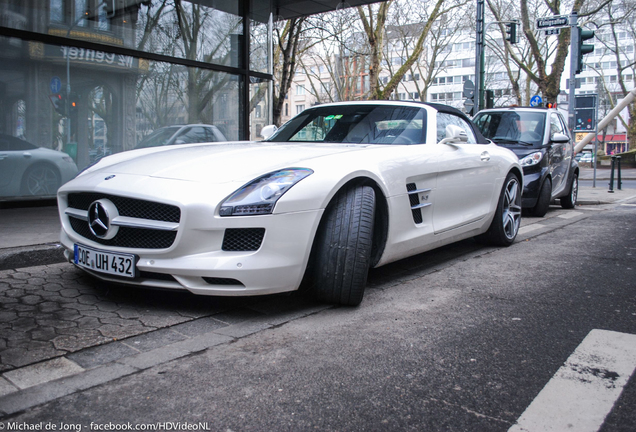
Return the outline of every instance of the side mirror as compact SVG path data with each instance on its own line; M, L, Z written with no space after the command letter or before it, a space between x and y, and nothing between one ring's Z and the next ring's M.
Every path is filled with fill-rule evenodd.
M273 135L278 129L275 125L268 125L264 127L263 127L261 131L261 136L265 139L267 139Z
M468 137L465 130L459 126L455 125L446 125L446 137L438 143L441 144L457 144L468 141Z
M551 141L554 143L565 143L569 142L569 138L567 135L560 133L556 133L552 135Z

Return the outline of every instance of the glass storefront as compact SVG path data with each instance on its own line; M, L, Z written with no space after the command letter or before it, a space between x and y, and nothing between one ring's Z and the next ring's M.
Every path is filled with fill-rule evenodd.
M258 2L258 10L247 0L32 0L0 0L0 171L4 171L0 185L0 198L50 195L75 172L105 156L142 146L259 138L260 129L271 122L271 25L269 2ZM27 187L40 181L48 187Z

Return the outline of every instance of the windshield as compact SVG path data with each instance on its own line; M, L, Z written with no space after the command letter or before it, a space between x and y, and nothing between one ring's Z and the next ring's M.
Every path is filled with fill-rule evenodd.
M416 107L364 105L340 105L314 108L306 110L285 124L269 141L286 142L314 142L337 143L373 144L415 144L424 143L426 118L426 110Z
M161 146L166 145L168 140L181 128L179 127L164 127L156 130L146 137L135 146L136 149L151 147Z
M531 145L535 147L539 147L543 144L543 140L545 128L546 113L539 111L535 112L506 110L498 112L484 112L479 114L474 118L474 122L485 137L490 139L498 144L518 144Z

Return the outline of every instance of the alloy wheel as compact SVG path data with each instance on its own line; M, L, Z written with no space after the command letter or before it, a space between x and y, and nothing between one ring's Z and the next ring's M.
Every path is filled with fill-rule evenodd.
M519 183L516 178L511 178L506 185L504 196L502 220L504 233L508 239L513 239L516 235L520 226L521 216L521 197Z

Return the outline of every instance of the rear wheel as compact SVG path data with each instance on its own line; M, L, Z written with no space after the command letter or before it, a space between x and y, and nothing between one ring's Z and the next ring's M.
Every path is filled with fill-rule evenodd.
M530 215L538 217L543 217L547 213L551 199L552 185L550 178L546 178L540 190L538 199L536 204L533 208L529 210Z
M494 218L487 232L477 238L482 242L496 246L508 246L512 244L516 237L520 226L521 216L521 184L517 176L513 173L509 173L504 183L499 199Z
M325 302L351 306L358 306L363 298L370 262L373 236L375 205L375 192L370 186L351 186L339 192L327 209L316 239L313 295L318 299Z
M571 209L575 207L577 201L578 193L578 175L574 173L570 187L570 190L568 195L560 198L560 203L563 209Z

